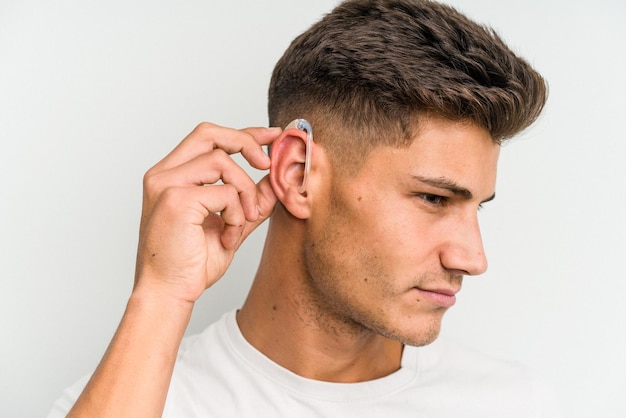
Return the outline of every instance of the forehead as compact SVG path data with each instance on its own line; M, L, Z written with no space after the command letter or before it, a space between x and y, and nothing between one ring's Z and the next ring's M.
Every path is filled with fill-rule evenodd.
M361 178L374 177L388 181L402 181L406 178L422 177L447 179L479 194L491 195L495 186L496 170L500 147L491 137L487 130L467 121L453 121L438 117L432 116L421 120L411 143L406 147L398 147L378 146L371 151L364 161L360 171L356 175L356 179Z
M468 121L456 121L434 116L430 116L421 120L412 142L406 150L415 160L423 164L428 163L450 167L452 170L457 165L465 166L473 164L482 165L490 165L496 162L499 155L500 145L494 141L487 130Z

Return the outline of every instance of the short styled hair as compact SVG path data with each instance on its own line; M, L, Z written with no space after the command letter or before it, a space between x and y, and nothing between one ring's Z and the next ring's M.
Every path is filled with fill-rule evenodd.
M453 120L466 120L485 128L496 142L512 137L533 123L539 115L547 98L547 87L543 78L524 60L511 51L494 31L471 20L450 6L427 0L349 0L342 3L292 42L274 69L269 89L268 108L271 126L285 126L294 118L306 118L311 122L316 140L331 149L331 155L357 149L370 149L378 145L407 146L411 143L421 115L433 114Z

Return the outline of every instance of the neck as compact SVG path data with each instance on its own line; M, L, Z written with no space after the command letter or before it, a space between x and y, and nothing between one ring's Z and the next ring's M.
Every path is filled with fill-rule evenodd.
M278 209L270 224L261 262L249 294L237 317L238 324L245 339L271 360L301 376L318 380L347 383L371 380L388 375L400 368L402 345L336 315L328 308L319 303L308 279L302 249L303 223L294 219L280 219L279 223L275 217L290 217Z

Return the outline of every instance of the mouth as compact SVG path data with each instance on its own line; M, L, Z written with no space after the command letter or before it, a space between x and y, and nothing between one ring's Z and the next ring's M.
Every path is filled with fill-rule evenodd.
M419 301L423 300L440 307L448 308L453 306L456 302L456 293L460 290L451 288L423 288L415 287L417 294L417 300Z

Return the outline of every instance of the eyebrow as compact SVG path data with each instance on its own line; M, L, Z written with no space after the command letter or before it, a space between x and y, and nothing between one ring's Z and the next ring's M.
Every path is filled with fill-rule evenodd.
M412 175L411 177L421 182L434 187L444 189L449 191L458 196L460 196L464 199L469 200L473 198L473 194L467 189L459 185L453 181L444 177L433 178L416 175ZM491 196L481 202L481 203L485 203L491 201L496 198L494 192Z

